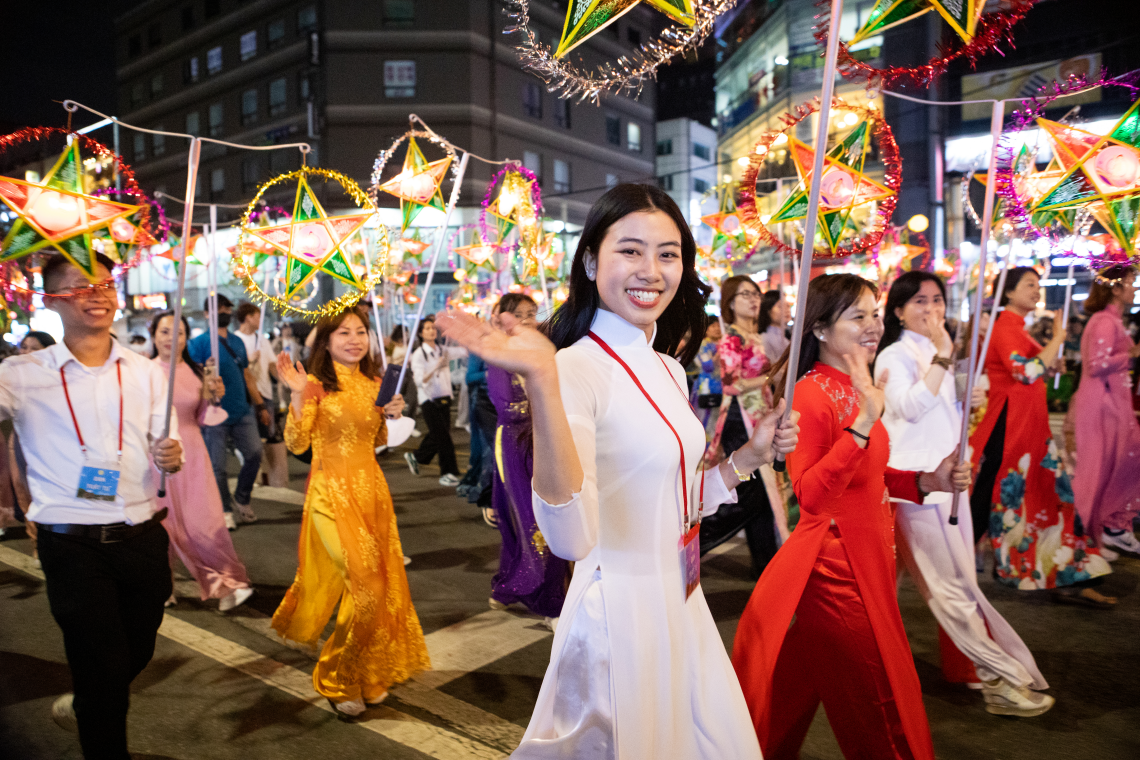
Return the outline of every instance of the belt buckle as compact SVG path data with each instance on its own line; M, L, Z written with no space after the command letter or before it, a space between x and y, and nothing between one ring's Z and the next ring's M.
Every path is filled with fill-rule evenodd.
M121 535L118 535L120 531L125 531L128 525L121 523L100 526L100 532L99 541L104 544L121 542L123 539Z

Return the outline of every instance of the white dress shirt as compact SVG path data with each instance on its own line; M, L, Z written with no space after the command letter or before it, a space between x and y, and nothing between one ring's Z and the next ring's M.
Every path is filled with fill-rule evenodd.
M269 340L262 335L259 342L257 333L246 334L240 330L231 331L240 338L245 346L247 357L253 357L255 352L260 352L258 362L251 362L249 368L255 380L258 392L267 403L273 398L273 389L269 371L270 364L276 360Z
M12 419L27 461L27 478L32 498L27 519L43 524L109 524L121 522L136 524L148 520L157 510L155 498L160 475L150 461L150 446L162 438L167 385L163 370L155 363L113 342L107 363L95 368L82 365L62 342L30 354L8 358L0 364L0 419ZM96 501L77 497L81 469L88 462L116 463L120 416L120 392L115 362L121 361L123 425L122 455L117 494L113 501ZM61 382L60 367L66 375L71 404L88 452L84 457ZM179 440L176 413L172 410L170 437Z
M943 376L937 394L931 393L925 382L925 377L937 352L934 344L929 338L909 330L904 330L899 339L881 352L875 360L875 380L879 380L884 372L890 370L884 391L885 405L882 422L890 437L890 457L888 466L896 469L927 472L935 469L942 460L957 448L960 434L961 406L957 401L954 376L949 370ZM925 504L941 503L949 500L950 494L937 492L927 496Z
M418 396L420 403L445 397L450 399L453 394L449 364L451 360L466 357L468 352L461 347L439 346L429 347L422 343L413 353L410 362Z

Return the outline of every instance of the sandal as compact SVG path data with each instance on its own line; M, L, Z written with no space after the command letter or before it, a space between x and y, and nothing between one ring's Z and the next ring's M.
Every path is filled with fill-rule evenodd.
M1077 593L1069 593L1058 591L1053 592L1051 598L1054 603L1090 607L1088 608L1107 610L1114 609L1117 605L1117 599L1113 597L1107 597L1092 589L1083 589Z
M493 528L498 528L498 519L493 508L489 507L482 508L483 520L489 526Z

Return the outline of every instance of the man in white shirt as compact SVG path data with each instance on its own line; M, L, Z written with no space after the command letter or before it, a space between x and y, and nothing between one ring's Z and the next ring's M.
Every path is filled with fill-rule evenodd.
M235 334L244 343L249 364L247 371L264 403L268 404L273 397L273 387L270 375L270 369L275 359L269 340L259 333L261 322L261 309L246 300L238 304L234 313L234 322L237 326ZM271 408L268 415L269 423L264 425L265 416L259 414L259 425L261 437L265 439L273 439L275 425L274 414L275 408Z
M96 285L61 255L55 255L42 267L46 306L59 314L64 327L64 341L44 350L6 360L0 367L0 419L11 419L22 443L32 501L26 517L37 525L39 550L51 611L61 629L75 691L53 704L53 718L64 727L77 727L84 757L127 760L126 725L130 683L151 659L166 600L172 592L167 536L155 498L161 471L176 473L183 463L176 418L171 416L170 437L163 438L167 381L160 366L118 344L110 333L119 301L110 260L99 254Z

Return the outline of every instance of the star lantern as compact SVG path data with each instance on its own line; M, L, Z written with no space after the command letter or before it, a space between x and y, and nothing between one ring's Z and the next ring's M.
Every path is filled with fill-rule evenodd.
M1064 176L1065 172L1055 154L1045 170L1037 171L1034 157L1027 145L1023 145L1013 163L1012 181L1019 196L1027 199L1030 205L1038 203L1048 191ZM1033 224L1043 227L1055 222L1068 231L1073 231L1076 216L1075 209L1038 211L1031 216ZM996 224L1006 216L1007 200L999 193L995 203L992 222ZM988 173L978 172L973 175L974 179L984 186L988 183ZM970 212L976 217L976 212ZM999 192L1001 187L999 180Z
M165 258L172 261L177 272L180 262L180 250L182 246L182 239L172 237L169 241L170 243L170 249L156 255L161 258ZM203 235L199 234L192 234L190 238L188 251L185 256L186 263L202 266L206 266L206 262L199 258L196 254L197 246L198 242L204 240Z
M864 25L848 43L853 44L932 11L937 11L963 41L968 43L973 40L978 22L986 0L877 0L868 15Z
M497 245L485 243L481 233L476 232L475 237L470 244L463 246L455 246L454 251L477 266L482 265L490 261L498 247Z
M871 147L871 131L867 122L863 121L856 125L849 134L834 147L825 158L819 201L820 222L818 230L826 246L833 254L846 234L854 230L853 211L858 207L895 196L891 189L868 178L862 171ZM794 138L790 138L791 154L801 182L799 187L791 193L781 208L769 219L773 224L806 218L809 202L809 190L814 159L814 149Z
M1052 144L1055 156L1063 171L1060 178L1029 208L1033 213L1088 208L1091 213L1129 256L1135 255L1140 245L1140 101L1136 101L1107 135L1102 136L1074 127L1043 119L1037 121Z
M373 214L362 213L333 217L328 216L312 191L304 176L298 178L298 185L293 216L288 222L273 226L249 229L249 234L268 243L287 258L285 278L285 300L291 299L319 272L324 272L358 289L365 289L361 277L350 264L345 244Z
M557 59L562 57L642 2L666 14L671 20L689 27L694 26L695 18L692 0L571 0L568 8L561 39L554 54Z
M119 203L84 193L82 165L78 141L72 141L40 184L4 177L0 179L0 200L14 212L18 218L0 245L0 262L9 261L40 251L61 253L93 282L97 279L92 235L139 211L141 206Z
M731 241L741 248L747 247L747 237L736 208L731 188L725 187L721 193L719 208L717 213L702 216L700 220L714 230L714 235L710 247L710 251L715 251Z
M520 228L520 236L525 246L533 245L538 218L534 202L534 183L520 172L507 170L504 174L499 196L487 206L487 213L495 217L497 222L498 242L500 244L516 225Z
M450 156L429 163L413 137L409 137L402 171L394 177L380 185L381 190L399 198L401 202L402 222L401 231L405 231L424 207L431 207L443 212L445 208L440 187L451 162Z

